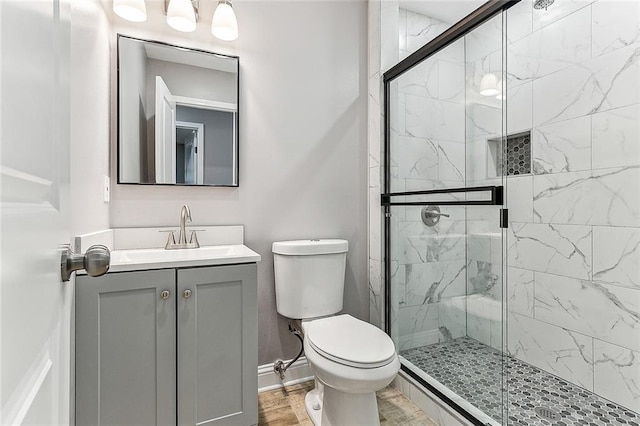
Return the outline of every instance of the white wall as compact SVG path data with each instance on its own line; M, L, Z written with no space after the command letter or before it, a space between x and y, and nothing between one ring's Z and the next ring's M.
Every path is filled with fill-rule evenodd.
M71 20L71 76L70 108L71 120L70 131L71 157L70 170L71 176L72 236L108 228L110 226L109 217L109 205L103 202L103 188L104 176L109 176L109 152L110 130L109 122L110 106L110 41L111 35L107 18L102 7L98 1L72 1Z
M297 340L288 333L285 320L276 315L271 247L273 241L304 238L339 237L348 239L350 244L345 291L345 311L368 320L367 249L367 157L366 134L367 70L366 5L365 1L317 2L244 2L234 3L240 26L240 38L234 43L217 42L210 34L210 18L213 13L213 2L201 2L201 23L195 33L183 35L165 25L161 3L147 2L149 20L147 24L121 26L123 21L114 16L115 30L131 35L240 56L240 188L196 188L114 185L111 207L111 227L177 225L181 205L189 203L195 224L245 224L246 244L263 256L258 271L259 301L259 363L270 362L279 357L291 358L297 351Z

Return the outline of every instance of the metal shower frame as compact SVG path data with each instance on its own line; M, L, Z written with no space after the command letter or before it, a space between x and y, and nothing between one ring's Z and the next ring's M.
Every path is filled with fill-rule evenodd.
M385 332L391 336L391 311L390 307L391 289L391 266L388 260L390 252L391 206L406 205L490 205L503 206L504 201L503 186L457 188L407 192L390 192L391 175L390 162L390 141L391 137L390 114L390 87L392 80L418 65L428 58L464 36L488 20L517 4L521 0L490 0L439 35L431 41L388 70L383 74L384 92L384 184L381 196L381 205L384 209L384 324ZM478 201L469 200L453 201L449 200L440 202L431 200L422 202L392 202L391 197L397 196L476 192L488 191L491 195L490 199ZM472 424L480 426L485 426L482 422L450 398L423 379L406 366L402 365L401 369L428 390L439 398ZM501 208L500 213L500 225L503 229L507 226L508 210Z

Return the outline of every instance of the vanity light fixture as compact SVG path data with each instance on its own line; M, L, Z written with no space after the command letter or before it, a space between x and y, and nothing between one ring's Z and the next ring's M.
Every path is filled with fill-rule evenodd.
M227 41L232 41L238 39L238 29L237 20L230 0L220 0L214 13L212 23L212 34L217 38Z
M177 30L183 32L192 32L196 29L198 5L197 2L192 2L192 0L170 0L166 7L167 15L167 21L168 25Z
M495 74L491 73L486 73L482 78L480 86L480 94L483 96L496 96L500 94L500 90L498 89L499 85L498 84L498 80Z
M168 25L177 30L183 32L192 32L196 30L199 14L199 4L200 0L164 0L164 4ZM232 5L231 0L220 0L215 10L212 21L211 30L212 34L217 38L226 41L232 41L238 39L238 25L236 16ZM124 19L134 22L146 22L147 16L145 0L113 0L113 12Z
M134 22L142 22L146 21L147 17L146 6L144 0L113 0L113 4L112 8L115 14L119 16L124 19Z

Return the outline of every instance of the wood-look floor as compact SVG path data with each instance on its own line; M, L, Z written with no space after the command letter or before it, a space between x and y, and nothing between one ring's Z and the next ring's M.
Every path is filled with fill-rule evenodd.
M270 391L259 394L259 414L258 421L260 426L314 426L307 415L304 404L304 398L306 393L313 388L315 382L311 381ZM377 398L381 425L388 426L436 426L436 424L398 390L390 386L377 393Z

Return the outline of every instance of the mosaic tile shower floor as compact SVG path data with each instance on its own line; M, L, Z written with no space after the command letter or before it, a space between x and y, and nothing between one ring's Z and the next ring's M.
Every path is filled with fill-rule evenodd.
M640 426L640 415L535 367L510 357L507 360L508 378L507 384L509 391L508 424L521 426L542 425L565 426L580 425L601 426L617 426L621 425ZM463 337L448 342L402 351L401 355L413 364L433 377L486 414L499 421L502 416L501 409L501 367L502 358L500 352L473 339ZM538 416L534 411L537 406L553 410L557 415L552 421Z

